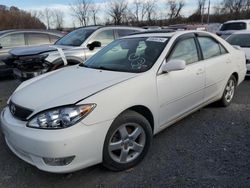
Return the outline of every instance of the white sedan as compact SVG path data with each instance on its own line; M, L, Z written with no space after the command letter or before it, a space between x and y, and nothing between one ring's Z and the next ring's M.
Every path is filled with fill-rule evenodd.
M231 36L226 39L231 45L234 45L239 46L245 51L246 55L247 76L250 76L250 31L240 31L233 33Z
M228 106L234 97L236 86L242 82L246 74L245 53L236 49L215 35L199 31L182 31L173 33L143 33L116 40L93 56L83 64L61 69L35 78L22 83L12 95L8 101L8 106L1 112L1 124L7 145L18 157L42 170L57 173L66 173L87 167L102 162L105 167L116 171L128 169L137 164L142 160L148 151L154 135L189 114L213 102L217 102L223 106Z

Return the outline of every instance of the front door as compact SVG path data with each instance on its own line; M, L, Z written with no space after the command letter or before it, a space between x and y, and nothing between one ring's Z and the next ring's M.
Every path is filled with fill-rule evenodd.
M171 59L178 59L186 61L186 68L183 70L170 72L158 75L157 78L158 95L159 103L159 120L160 126L164 127L168 123L173 121L182 115L200 105L203 101L204 97L205 75L205 67L204 63L199 61L200 59L197 48L196 42L194 37L190 37L181 40L177 42L171 54L167 59L167 61Z

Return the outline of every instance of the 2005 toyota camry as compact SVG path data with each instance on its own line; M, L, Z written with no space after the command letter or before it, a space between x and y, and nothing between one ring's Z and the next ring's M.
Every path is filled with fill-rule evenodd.
M218 37L205 32L183 31L172 33L142 33L116 40L100 51L83 64L58 70L27 81L21 84L12 95L8 101L8 106L1 112L1 124L7 145L20 158L42 170L57 173L70 172L102 162L104 166L112 170L125 170L139 163L145 156L152 141L152 136L175 122L207 104L217 101L221 106L228 106L234 97L236 86L242 82L246 73L245 54Z

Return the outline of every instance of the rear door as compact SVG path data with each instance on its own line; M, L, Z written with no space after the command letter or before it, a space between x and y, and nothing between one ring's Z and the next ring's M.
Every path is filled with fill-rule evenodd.
M188 36L178 41L175 45L171 53L166 61L173 59L178 59L186 61L186 69L178 71L174 71L167 73L161 74L157 76L157 82L159 105L159 117L160 125L163 126L168 123L175 120L177 118L193 109L198 106L203 102L204 98L205 74L205 70L204 63L200 59L200 54L198 50L197 42L193 34L192 36Z
M209 36L198 36L198 40L200 44L204 60L206 73L205 94L205 101L207 101L213 98L219 96L217 95L221 93L221 89L224 89L225 82L229 79L230 73L231 67L230 69L231 64L230 55L222 45L217 41L213 38Z

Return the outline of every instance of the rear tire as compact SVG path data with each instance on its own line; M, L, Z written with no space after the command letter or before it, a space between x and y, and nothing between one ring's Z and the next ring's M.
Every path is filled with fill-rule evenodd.
M128 110L123 113L116 118L112 124L106 136L103 149L103 165L107 168L114 171L121 171L126 170L140 163L148 151L152 141L152 137L153 133L150 124L146 118L137 112Z
M222 107L226 107L230 105L234 97L237 83L235 76L232 75L229 79L224 90L222 98L218 101L218 105Z

